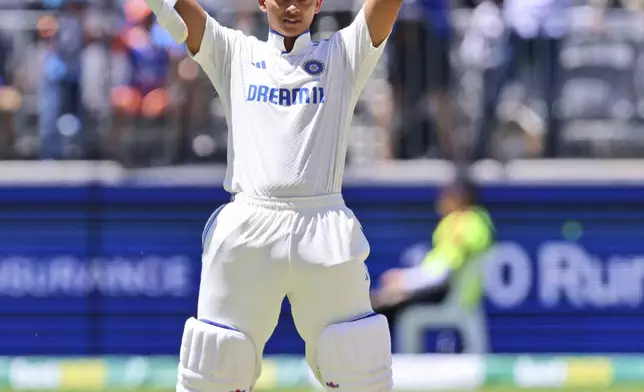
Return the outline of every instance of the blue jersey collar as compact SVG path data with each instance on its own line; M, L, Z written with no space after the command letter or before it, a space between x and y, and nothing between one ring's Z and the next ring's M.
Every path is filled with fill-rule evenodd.
M287 53L284 42L285 37L278 32L271 29L269 32L268 43L277 49L283 54ZM305 32L297 37L293 50L289 54L294 54L309 46L312 42L310 31L309 29Z

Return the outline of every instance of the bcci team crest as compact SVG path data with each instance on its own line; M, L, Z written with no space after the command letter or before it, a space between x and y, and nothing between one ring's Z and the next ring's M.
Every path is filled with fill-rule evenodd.
M318 76L324 72L325 68L325 67L324 63L319 60L315 59L311 59L309 60L308 60L304 63L303 68L309 75L314 76Z

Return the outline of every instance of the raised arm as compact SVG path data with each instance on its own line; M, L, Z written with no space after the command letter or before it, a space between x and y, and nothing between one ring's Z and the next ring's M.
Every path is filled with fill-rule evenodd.
M385 41L391 32L394 24L398 16L403 0L366 0L364 6L364 12L373 46L378 47Z
M234 55L245 42L245 36L239 31L233 30L221 25L213 18L206 13L197 0L145 0L157 17L159 24L167 30L176 42L186 45L190 55L203 69L220 95L227 98L230 93L230 77Z
M183 19L188 29L188 35L186 41L186 45L190 52L194 54L199 52L206 26L207 18L207 14L200 4L195 0L177 0L175 7L175 9Z
M190 52L194 54L198 53L200 49L206 27L207 19L207 14L197 0L145 0L157 17L161 25L168 30L168 31L178 43L185 43Z
M341 56L345 58L355 97L361 92L384 51L386 41L392 30L402 4L403 0L366 0L351 25L341 30L334 37L333 42L338 44Z

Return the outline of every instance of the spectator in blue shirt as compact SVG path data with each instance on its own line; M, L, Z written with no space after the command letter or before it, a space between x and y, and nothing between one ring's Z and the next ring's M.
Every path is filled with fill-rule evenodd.
M12 84L13 80L10 70L10 57L13 51L11 42L0 30L0 159L5 159L11 157L11 150L13 146L14 135L13 132L13 116L19 108L21 104L21 95L18 90Z
M406 0L392 37L389 75L393 89L394 103L397 110L398 122L393 126L397 136L393 137L398 150L397 156L401 158L416 158L437 155L447 158L455 158L449 137L452 127L452 113L449 92L451 75L450 52L452 29L449 0Z
M557 157L559 152L560 123L554 113L554 107L558 92L560 70L559 57L563 38L567 31L569 0L486 0L486 3L495 3L501 10L507 31L507 48L500 62L484 70L482 115L478 125L478 136L473 155L474 160L487 158L490 152L488 148L492 133L497 126L496 111L500 95L506 83L514 78L521 65L528 64L535 75L539 86L543 91L543 100L545 104L544 123L546 124L543 155L548 158Z
M84 40L83 19L86 6L86 0L67 0L62 3L62 8L57 19L57 31L51 42L44 61L43 71L38 90L38 109L40 145L39 154L41 159L64 159L63 143L61 131L69 135L77 134L82 132L82 105L80 84L81 74L81 56L85 44ZM69 115L66 129L58 129L59 119L64 115Z
M116 98L117 111L128 112L136 116L141 115L148 118L161 118L167 108L167 89L170 81L172 57L178 53L185 54L185 49L172 41L167 32L155 23L155 17L143 0L131 0L126 3L126 23L120 37L129 65L129 77L123 85L117 87L116 92L127 91L129 95L136 96L136 104Z
M165 130L165 121L177 114L177 100L171 100L170 88L177 83L178 64L187 54L185 47L174 42L168 32L156 23L156 18L144 0L127 0L124 5L124 13L125 19L123 28L116 40L118 51L127 65L127 71L112 89L111 99L115 115L107 154L123 159L131 164L133 159L142 158L144 153L131 147L139 148L138 138L124 136L133 127L139 129L138 134L142 134L143 128L149 132L161 132ZM123 144L127 139L131 145L124 149ZM127 155L130 151L137 151L136 155Z

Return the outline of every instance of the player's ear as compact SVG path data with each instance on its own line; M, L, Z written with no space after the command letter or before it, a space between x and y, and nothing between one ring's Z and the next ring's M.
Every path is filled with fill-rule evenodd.
M319 14L321 10L321 5L322 7L323 0L316 0L316 3L315 14Z
M258 4L260 9L262 12L266 12L267 11L266 4L266 0L258 0Z

